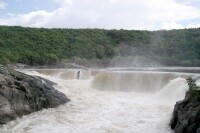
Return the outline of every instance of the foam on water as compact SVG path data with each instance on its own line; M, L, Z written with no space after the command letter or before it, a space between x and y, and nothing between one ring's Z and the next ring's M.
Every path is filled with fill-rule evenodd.
M185 93L188 89L189 88L187 83L186 79L185 79L181 77L177 77L179 78L176 78L172 80L165 86L159 91L156 93L156 97L157 95L159 100L160 99L163 102L167 103L171 105L175 104L175 102L180 100L184 98L184 95L182 94L186 94Z
M185 92L188 88L185 79L174 76L164 75L163 77L169 77L171 78L161 78L164 83L159 83L160 89L154 89L157 90L150 93L143 91L139 92L134 90L134 86L132 87L132 91L113 91L114 87L110 89L102 91L98 88L104 86L105 81L97 81L98 77L98 73L96 73L93 78L90 74L93 72L86 72L84 80L72 79L67 79L62 77L63 72L56 72L52 74L46 74L39 71L23 71L28 74L40 76L56 82L57 84L55 88L64 93L71 99L71 102L54 109L45 109L20 118L7 124L0 128L0 132L24 132L33 133L37 132L60 133L66 132L69 133L146 133L144 132L153 133L171 133L172 131L169 126L169 123L175 102L184 98ZM112 74L104 74L103 79L100 73L101 80L109 81L111 84L117 84L120 80L116 75L120 75L112 72ZM128 74L128 76L123 73L121 77L121 83L125 85L125 78L128 84L132 83L129 81L138 82L137 78L132 78L128 81L130 77L133 77L139 74ZM146 87L145 81L147 80L150 87L153 87L152 82L157 83L155 79L146 79L148 74L143 76L138 76L144 81L136 87ZM96 90L94 87L94 81L96 85L99 85ZM115 79L112 83L110 79ZM110 85L106 85L107 89ZM84 73L81 73L83 78ZM167 81L163 80L167 79ZM134 83L130 84L134 85Z

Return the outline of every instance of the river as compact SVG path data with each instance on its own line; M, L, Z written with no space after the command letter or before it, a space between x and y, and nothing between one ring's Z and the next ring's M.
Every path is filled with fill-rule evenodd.
M70 102L57 108L47 109L37 112L31 114L10 122L0 128L0 132L11 133L54 133L146 133L144 132L153 133L173 133L169 126L169 124L172 114L173 108L176 102L183 99L188 88L186 78L197 74L186 73L182 72L186 69L180 68L174 69L170 73L170 69L148 69L140 70L132 69L110 68L108 69L61 69L37 69L19 70L22 72L31 75L41 76L42 77L50 80L56 83L55 88L60 91L66 94L71 100ZM167 72L163 72L163 70L167 70Z

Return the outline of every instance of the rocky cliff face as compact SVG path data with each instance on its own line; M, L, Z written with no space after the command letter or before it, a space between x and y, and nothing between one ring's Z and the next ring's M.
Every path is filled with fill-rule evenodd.
M174 108L173 115L173 116L170 123L171 128L175 130L175 133L200 133L200 100L196 99L194 99L191 95L189 91L188 91L184 100L182 101L177 102Z
M69 101L69 99L62 93L53 88L54 83L43 78L30 76L4 67L0 64L0 124L4 124L16 118L33 112L38 111L44 108L53 108L65 103Z

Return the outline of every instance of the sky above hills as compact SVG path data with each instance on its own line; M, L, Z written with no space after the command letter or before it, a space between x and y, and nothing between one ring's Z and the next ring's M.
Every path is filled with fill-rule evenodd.
M92 28L115 29L155 30L164 29L174 29L191 28L200 27L200 0L0 0L0 25L15 25L29 27L36 27L59 28Z

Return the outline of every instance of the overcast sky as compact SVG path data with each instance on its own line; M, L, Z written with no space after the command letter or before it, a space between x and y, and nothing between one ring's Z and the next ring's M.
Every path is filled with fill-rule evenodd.
M200 0L0 0L0 25L16 25L28 27L36 27L59 28L92 28L115 29L126 29L145 30L174 29L189 28L200 27Z

